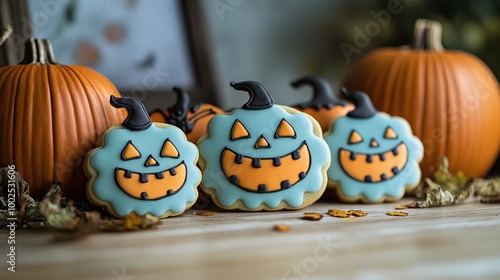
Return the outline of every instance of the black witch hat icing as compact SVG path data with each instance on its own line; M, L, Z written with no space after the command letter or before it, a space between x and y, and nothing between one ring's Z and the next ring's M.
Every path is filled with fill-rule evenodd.
M366 93L359 91L348 91L344 86L341 90L342 95L351 102L355 105L355 109L347 113L347 117L360 118L367 118L371 117L377 113L377 111L374 107L369 97Z
M317 110L324 108L330 109L337 105L345 105L349 103L345 101L338 99L331 88L331 87L327 81L321 77L317 76L305 76L295 80L290 83L294 88L298 88L304 85L311 85L313 89L313 98L311 101L295 105L295 107L298 107L302 109L309 108L313 108Z
M126 127L131 130L137 131L144 130L150 127L152 123L152 121L147 112L142 102L138 99L134 97L124 97L118 98L112 95L110 98L110 103L113 107L118 108L124 108L128 111L128 116L122 124Z
M246 81L237 83L233 82L230 82L230 86L237 90L246 91L251 95L249 101L242 106L243 109L254 110L269 108L273 106L274 102L272 98L263 85L258 82L254 81Z

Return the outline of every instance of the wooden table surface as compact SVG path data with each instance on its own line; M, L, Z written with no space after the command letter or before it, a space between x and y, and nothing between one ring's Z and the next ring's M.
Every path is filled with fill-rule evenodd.
M8 272L5 260L7 230L1 230L1 250L0 279L97 279L120 280L163 279L384 279L500 279L500 204L483 204L474 199L458 206L423 209L407 209L410 215L406 217L394 217L386 215L387 211L394 210L394 206L413 201L407 198L397 203L373 205L355 205L321 201L303 210L291 211L249 213L243 212L219 212L214 216L206 217L193 215L191 210L178 217L165 219L157 229L134 232L95 234L81 240L65 243L52 243L54 233L17 230L16 234L17 264L15 273ZM370 214L366 217L340 219L326 215L319 222L300 219L304 212L313 211L324 213L330 208L351 209L362 209ZM272 229L274 224L286 224L292 227L290 232L277 232Z

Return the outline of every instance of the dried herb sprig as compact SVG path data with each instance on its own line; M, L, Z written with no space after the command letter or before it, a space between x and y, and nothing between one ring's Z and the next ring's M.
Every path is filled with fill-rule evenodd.
M475 190L475 194L479 196L481 202L486 203L500 203L500 177L489 179L478 179L473 181L472 184Z
M424 199L405 206L412 208L423 208L441 206L447 206L460 203L462 202L473 194L473 188L471 184L472 180L468 178L460 171L453 174L449 170L449 163L447 158L443 157L439 169L434 174L434 179L427 178L426 177L419 187L417 195L423 196Z

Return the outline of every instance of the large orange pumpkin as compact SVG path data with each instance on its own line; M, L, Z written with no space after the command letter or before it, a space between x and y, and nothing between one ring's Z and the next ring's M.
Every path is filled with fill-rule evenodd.
M150 112L150 116L153 122L160 122L175 125L183 130L188 140L193 143L196 143L200 137L206 133L207 124L210 121L212 117L218 114L226 114L223 110L213 105L204 103L191 104L188 93L184 89L177 87L172 88L176 94L177 99L175 104L165 109L157 109Z
M500 148L500 90L498 82L490 70L480 59L466 52L444 50L440 42L441 26L438 22L419 20L416 24L413 44L411 48L382 48L373 51L358 61L347 74L343 85L350 89L368 92L376 109L405 118L410 123L415 135L424 143L425 153L421 166L424 176L430 176L437 167L442 156L448 156L451 171L461 170L468 176L484 176L495 162Z
M0 166L14 165L16 169L30 185L30 194L36 198L41 199L53 182L62 182L62 191L68 197L75 200L85 199L85 185L87 179L83 171L83 160L88 151L95 146L98 135L113 125L121 123L126 116L126 110L116 110L108 105L110 95L120 96L118 92L111 82L103 76L88 67L57 64L49 41L40 39L28 39L25 44L25 58L19 65L2 67L0 73Z

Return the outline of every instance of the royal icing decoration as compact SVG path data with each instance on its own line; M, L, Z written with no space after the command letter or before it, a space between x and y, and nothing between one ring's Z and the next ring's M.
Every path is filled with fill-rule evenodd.
M193 204L198 196L197 187L201 179L201 173L196 164L198 157L198 151L195 145L187 141L183 132L178 128L172 125L153 123L149 117L143 105L138 99L130 97L116 98L112 96L110 101L111 105L117 108L127 108L128 116L122 125L115 126L104 132L99 141L98 147L90 151L86 158L86 172L90 179L87 186L87 192L90 200L96 204L106 206L108 211L119 218L134 212L140 215L148 213L156 216L163 217L178 215Z
M326 181L326 172L330 159L327 145L321 137L321 128L310 116L287 107L275 105L270 95L260 83L251 81L230 84L237 90L247 91L250 95L250 100L240 108L227 115L215 115L208 124L208 134L201 138L198 144L201 158L200 163L203 170L202 188L211 195L217 205L227 209L260 210L297 209L307 206L316 200L324 190Z

